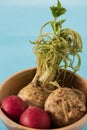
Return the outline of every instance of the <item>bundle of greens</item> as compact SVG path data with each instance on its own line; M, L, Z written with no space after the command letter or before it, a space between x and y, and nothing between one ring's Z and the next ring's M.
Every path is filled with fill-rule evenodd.
M63 69L65 72L66 74L66 70L70 68L73 72L75 72L79 70L81 63L81 59L79 54L82 50L82 43L81 36L75 31L69 28L62 28L62 24L66 21L63 19L64 20L59 20L60 16L64 14L66 11L66 9L61 5L60 1L58 1L57 6L51 6L50 8L54 19L50 21L49 21L42 26L40 30L40 34L38 38L35 42L31 42L34 44L34 52L36 55L37 63L37 67L36 74L34 78L31 83L30 83L18 93L18 96L22 98L28 105L30 104L40 106L38 107L43 107L44 105L45 100L48 96L50 92L49 90L51 85L52 85L54 91L54 86L59 86L58 82L59 81L55 79L57 71L59 76L61 72L60 70ZM49 25L52 27L52 32L44 32L44 28Z
M56 72L58 69L58 71L62 69L62 68L65 70L70 68L71 69L75 72L79 70L81 63L81 61L79 53L80 52L82 51L82 42L81 37L77 32L72 30L73 29L67 28L62 29L62 25L65 21L64 19L59 21L58 18L66 12L66 9L62 7L61 3L58 0L57 6L54 6L50 7L52 14L54 18L54 20L48 22L43 25L40 30L40 34L37 40L34 42L32 43L36 46L34 46L34 51L36 55L37 61L37 77L39 77L38 80L41 84L41 86L45 86L50 83L49 82L53 80ZM50 24L52 28L52 32L49 32L43 33L43 29L49 24ZM75 61L77 60L77 64ZM76 65L74 64L76 63Z

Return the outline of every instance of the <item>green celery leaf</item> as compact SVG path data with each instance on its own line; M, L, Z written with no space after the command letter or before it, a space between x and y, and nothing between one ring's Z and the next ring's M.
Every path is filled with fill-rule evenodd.
M59 0L58 1L57 6L51 6L50 8L53 16L56 18L62 15L66 12L66 9L63 7L62 6Z

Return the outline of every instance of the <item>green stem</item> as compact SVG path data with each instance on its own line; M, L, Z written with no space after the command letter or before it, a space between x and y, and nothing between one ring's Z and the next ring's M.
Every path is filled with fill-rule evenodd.
M40 30L40 34L42 35L42 31L45 26L51 23L50 22L49 20L48 22L47 22L42 26Z
M58 65L61 63L62 59L57 57L58 56L56 56L52 65L44 71L44 73L40 76L39 80L42 84L42 86L47 86L49 83L50 82L54 80L56 74L57 68L58 70ZM59 62L59 63L56 62L60 61ZM57 59L58 59L58 60L57 61ZM43 69L43 68L42 67L42 69Z
M54 33L56 36L56 17L54 17Z
M52 82L54 78L56 73L56 69L51 68L53 69L49 70L46 70L43 75L39 78L39 80L42 84L42 86L47 86L51 80Z

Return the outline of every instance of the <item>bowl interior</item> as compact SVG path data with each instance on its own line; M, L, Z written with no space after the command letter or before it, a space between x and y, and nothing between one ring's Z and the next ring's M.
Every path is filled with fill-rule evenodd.
M31 69L25 70L21 72L19 72L10 77L1 85L0 94L0 102L5 98L8 96L12 95L16 95L19 91L21 89L25 86L30 82L31 82L31 81L33 78L35 74L36 70L37 69L33 68Z

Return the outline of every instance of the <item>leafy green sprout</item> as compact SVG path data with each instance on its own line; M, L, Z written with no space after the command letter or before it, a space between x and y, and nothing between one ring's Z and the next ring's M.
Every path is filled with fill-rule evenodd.
M73 72L75 72L79 70L81 64L81 60L79 52L83 51L82 50L82 42L80 34L73 30L69 28L66 28L62 29L62 25L65 21L64 19L62 20L57 19L62 15L65 14L66 10L61 4L59 0L57 2L57 6L51 6L50 9L52 13L54 19L50 21L49 21L42 26L40 30L40 34L38 38L35 42L31 42L34 44L34 53L36 54L37 64L37 70L36 75L34 79L35 81L39 81L43 87L48 85L49 83L53 82L54 78L56 74L56 71L59 71L58 75L59 74L61 69L65 70L65 71L70 68ZM43 33L43 29L49 25L52 27L52 32L47 32ZM75 61L77 61L76 65L75 62Z

